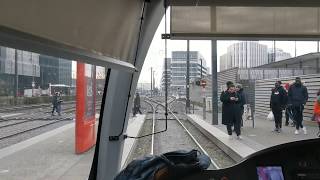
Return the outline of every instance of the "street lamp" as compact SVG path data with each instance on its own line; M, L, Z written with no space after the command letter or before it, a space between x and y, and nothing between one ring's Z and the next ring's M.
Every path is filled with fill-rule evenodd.
M32 83L32 98L34 95L35 82L34 79L35 73L36 69L35 71L36 66L37 65L33 64L33 70Z
M32 98L34 95L34 91L35 83L36 82L32 81Z
M153 96L155 92L155 70L153 70L153 80L152 78L153 84L152 82L153 88L152 86L153 90Z
M206 86L202 85L203 81L203 75L202 70L203 66L202 62L203 60L204 59L200 58L200 67L201 65L200 72L200 76L201 74L200 78L200 82L202 91L203 101L203 119L206 119L206 100L205 91L205 87Z
M150 81L151 79L150 93L151 98L152 96L153 92L152 94L153 90L153 76L152 78L153 74L153 70L151 66L151 78Z

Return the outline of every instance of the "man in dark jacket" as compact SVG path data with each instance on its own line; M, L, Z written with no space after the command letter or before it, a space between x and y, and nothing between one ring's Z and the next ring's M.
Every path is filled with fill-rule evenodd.
M55 110L58 114L59 113L58 102L59 101L58 92L55 92L53 97L52 98L52 103L53 107L52 112L52 116L54 116L54 112Z
M291 106L288 105L288 97L287 95L286 101L285 116L285 125L288 126L289 126L289 120L291 119L292 121L291 126L295 127L294 118L293 120L293 115L292 111ZM290 88L290 83L287 83L283 86L287 93L288 95L289 86Z
M240 103L240 114L241 126L243 126L243 118L242 118L244 111L244 106L246 103L246 98L245 94L243 90L243 88L241 84L237 84L236 87L236 91L239 95L241 100Z
M134 116L139 112L141 115L142 113L140 109L140 98L139 93L136 93L136 96L134 100L133 115Z
M274 116L275 124L275 129L274 131L279 133L281 132L282 124L282 112L286 105L287 94L283 87L280 85L282 84L281 81L276 81L275 86L272 90L271 96L270 99L270 108L272 111Z
M234 84L230 84L227 90L222 92L220 98L221 102L223 103L222 114L222 124L226 125L229 137L229 139L232 139L232 125L234 125L234 129L236 133L238 139L241 139L240 134L241 134L240 125L240 106L241 98L237 92L236 92Z
M234 85L234 83L230 81L227 81L226 84L227 89L222 91L220 95L220 97L224 95L223 94L227 92L231 85ZM224 104L222 104L222 112L224 108Z
M227 81L226 84L226 90L223 90L220 95L220 100L223 95L224 97L225 92L226 94L231 85L233 85L235 84L231 81ZM225 104L223 102L222 104L222 111L223 113L224 109ZM232 124L231 127L233 126Z
M305 135L306 133L307 135L306 127L303 127L302 123L303 119L303 112L304 106L306 103L308 99L308 92L306 87L302 84L301 79L300 77L296 77L295 82L294 84L290 86L288 93L288 105L292 107L293 114L295 123L296 123L296 129L295 134L299 134L299 130L301 127Z
M61 105L63 101L61 95L63 94L61 93L62 92L58 93L57 102L57 111L59 116L61 116Z

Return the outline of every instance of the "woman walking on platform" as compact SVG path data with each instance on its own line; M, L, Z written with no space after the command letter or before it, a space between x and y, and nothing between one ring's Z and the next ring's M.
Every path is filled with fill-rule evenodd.
M227 90L222 93L221 94L220 99L223 104L222 115L222 124L226 125L229 137L229 139L232 139L232 127L234 124L234 129L236 133L237 137L237 139L241 139L241 135L240 137L241 132L240 128L241 120L240 116L241 114L241 107L240 109L241 98L237 92L236 91L234 84L230 84L232 85L229 85Z

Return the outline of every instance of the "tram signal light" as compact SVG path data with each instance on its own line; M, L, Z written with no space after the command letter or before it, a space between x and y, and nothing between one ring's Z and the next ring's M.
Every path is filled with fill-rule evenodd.
M206 80L196 80L195 83L197 86L202 86L204 89L206 85L207 85Z
M206 80L201 80L200 84L204 89L206 85Z
M200 80L196 80L195 83L197 86L200 86L201 82L200 84Z

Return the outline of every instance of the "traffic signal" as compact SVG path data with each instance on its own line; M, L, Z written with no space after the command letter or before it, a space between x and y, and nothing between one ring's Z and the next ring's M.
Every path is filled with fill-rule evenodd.
M196 80L195 83L197 86L200 86L201 84L200 80Z
M201 80L200 84L204 89L206 85L206 80Z

